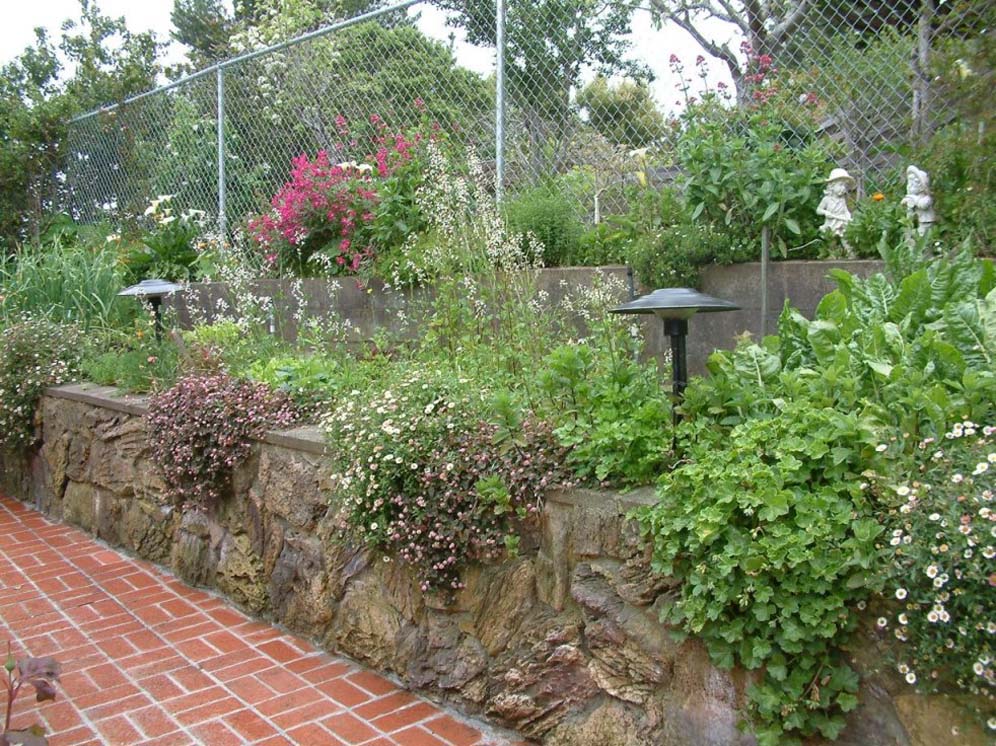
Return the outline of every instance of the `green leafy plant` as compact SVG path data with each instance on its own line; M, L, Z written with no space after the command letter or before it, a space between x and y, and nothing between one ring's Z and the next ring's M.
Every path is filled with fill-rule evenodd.
M275 355L286 353L286 345L277 337L268 333L251 319L242 317L238 321L226 318L211 323L199 324L181 334L185 353L185 364L192 370L206 372L224 371L235 376L245 376L250 367Z
M686 392L678 437L685 459L660 481L660 504L639 515L654 550L655 569L681 577L683 584L665 619L703 638L716 663L764 669L749 692L754 728L760 744L789 744L816 733L832 739L843 726L843 714L855 706L856 679L841 651L857 621L854 610L883 585L888 565L883 545L910 534L905 524L918 519L896 510L896 501L868 488L878 480L913 491L903 472L914 444L920 439L939 439L961 420L986 421L995 414L996 278L991 263L976 259L967 248L934 260L925 259L922 247L903 241L893 248L880 244L888 273L861 279L842 271L831 272L839 288L823 298L812 321L787 306L780 319L778 335L711 356L709 378L693 380ZM894 535L887 543L881 529L891 523ZM915 643L929 649L934 637Z
M855 206L851 222L845 230L844 239L858 258L878 258L878 248L881 242L888 246L897 246L904 239L904 229L911 229L911 224L900 202L900 196L875 191Z
M312 416L330 409L340 393L353 383L344 364L335 358L322 354L297 355L287 354L259 360L250 365L248 371L249 377L289 396L304 416Z
M88 344L80 365L81 372L86 379L98 384L115 386L133 393L144 393L170 387L178 376L180 361L177 347L173 339L157 340L151 332L146 333L140 328L135 331L142 336L130 335L124 340L121 334L114 334Z
M755 731L762 746L787 746L815 733L834 739L844 726L843 714L857 706L858 677L837 650L857 623L854 607L876 587L877 541L882 529L872 515L860 473L866 457L874 452L877 432L865 418L803 403L786 405L775 419L751 419L718 437L704 422L690 429L685 462L660 480L660 504L638 514L653 547L654 571L683 579L678 596L664 611L663 620L703 639L715 664L764 670L749 691Z
M35 412L42 394L47 387L61 384L71 380L79 373L81 334L76 327L57 324L41 318L28 318L4 328L0 333L0 445L9 449L28 447L35 442Z
M579 479L605 486L637 486L651 483L669 466L671 438L671 410L667 395L662 389L656 363L639 363L635 358L636 346L623 327L608 339L603 335L590 342L560 346L552 351L543 364L539 383L550 407L547 415L555 424L554 432L568 451L567 460Z
M205 214L191 209L177 216L171 204L173 195L164 195L151 201L145 215L154 223L152 228L143 232L140 241L126 244L121 256L121 260L126 269L128 282L136 282L143 279L154 278L176 281L195 280L199 254L196 248L196 240L202 230L201 222Z
M32 657L14 658L8 641L6 661L4 665L5 673L4 684L6 688L6 707L3 732L0 736L0 746L12 746L17 743L23 746L47 746L48 742L40 725L34 725L26 729L11 730L11 720L15 702L27 685L34 688L37 702L54 701L56 697L55 683L59 682L61 666L53 657L36 658Z

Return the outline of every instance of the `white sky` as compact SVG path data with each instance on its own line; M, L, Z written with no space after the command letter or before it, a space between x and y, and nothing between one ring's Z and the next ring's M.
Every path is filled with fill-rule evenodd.
M694 73L694 59L702 50L685 32L675 27L666 27L660 31L652 28L648 12L638 10L634 17L633 49L630 56L648 65L657 77L651 89L659 106L665 112L679 108L677 81L669 69L668 60L673 52L685 63L688 75ZM0 27L0 65L18 55L34 38L33 28L44 25L57 40L61 24L65 19L79 17L78 0L34 0L30 2L4 0L1 4L3 17ZM97 0L103 14L114 17L124 15L129 29L136 32L152 30L163 40L168 40L171 23L172 0ZM493 53L461 44L459 38L456 48L458 63L485 74L493 67ZM419 4L415 6L422 14L421 29L430 36L444 41L452 30L444 26L442 12L432 6ZM723 64L707 56L711 84L722 80L730 84L728 72ZM174 43L167 56L167 62L177 62L183 59L183 48ZM721 40L734 36L731 28L718 24L712 28ZM530 0L508 0L513 3Z

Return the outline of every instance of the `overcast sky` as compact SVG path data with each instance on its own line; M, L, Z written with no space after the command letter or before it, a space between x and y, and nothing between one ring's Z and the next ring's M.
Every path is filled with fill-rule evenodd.
M634 17L633 49L631 57L648 65L657 77L652 89L660 109L673 112L678 97L677 82L669 68L668 59L674 52L691 68L695 58L702 50L684 32L677 28L653 29L647 11L637 11ZM57 39L61 23L66 19L79 17L78 0L33 0L29 2L6 0L0 30L0 62L8 62L34 40L33 28L44 25ZM173 0L97 0L102 12L113 17L124 15L131 31L153 30L163 40L168 39ZM493 67L493 53L457 43L457 59L462 64L484 74ZM434 38L446 39L450 31L442 22L442 13L433 7L419 4L416 8L421 11L422 20L420 24L423 31ZM711 82L730 81L724 65L710 58L709 63ZM183 48L174 44L168 55L169 63L183 60ZM713 32L730 39L732 31L717 24ZM508 0L514 2L530 0Z

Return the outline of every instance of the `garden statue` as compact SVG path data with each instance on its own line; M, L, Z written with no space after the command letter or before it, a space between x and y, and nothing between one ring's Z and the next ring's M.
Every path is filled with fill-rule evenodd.
M825 219L820 231L827 232L842 239L845 230L852 219L846 200L846 193L855 186L855 181L844 168L834 168L827 179L824 194L816 210L817 215L823 215Z
M907 193L900 203L906 207L908 215L915 216L917 224L917 231L920 236L924 236L935 222L936 218L933 206L933 201L929 191L929 178L928 173L911 164L907 169Z

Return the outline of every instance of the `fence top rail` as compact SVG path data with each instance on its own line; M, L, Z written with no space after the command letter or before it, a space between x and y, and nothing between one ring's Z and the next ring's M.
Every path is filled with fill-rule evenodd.
M98 108L70 119L69 123L76 123L117 109L153 95L160 94L207 76L218 73L223 70L268 54L273 53L310 40L407 8L425 0L403 0L392 5L374 10L320 28L285 41L256 50L222 61L204 69L190 74L170 83L129 97L121 101Z

